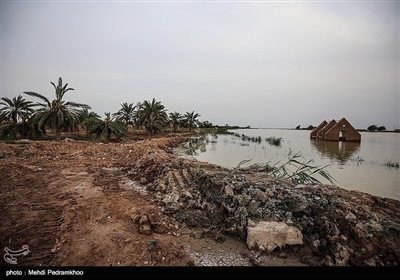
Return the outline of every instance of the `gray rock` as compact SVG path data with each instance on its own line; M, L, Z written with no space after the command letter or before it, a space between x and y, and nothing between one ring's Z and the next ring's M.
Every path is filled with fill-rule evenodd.
M247 244L249 249L257 249L268 253L272 252L275 248L279 247L280 248L286 245L290 245L303 244L303 237L299 229L287 225L287 224L280 222L271 222L261 221L252 226L248 226L247 237Z

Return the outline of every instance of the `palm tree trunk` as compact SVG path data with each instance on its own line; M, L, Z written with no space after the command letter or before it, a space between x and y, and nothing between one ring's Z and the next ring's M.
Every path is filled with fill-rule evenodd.
M60 140L61 138L61 127L58 123L58 121L56 121L56 140Z
M61 130L58 126L56 129L56 140L60 140L61 138Z
M15 111L13 114L12 112L12 119L14 123L17 123L18 119L17 121L17 115Z

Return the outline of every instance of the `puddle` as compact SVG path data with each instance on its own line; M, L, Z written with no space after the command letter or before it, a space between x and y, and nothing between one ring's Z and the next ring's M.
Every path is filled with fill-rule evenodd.
M225 241L220 243L214 240L202 237L202 238L196 237L193 231L184 229L181 233L180 242L184 244L184 247L193 259L196 266L253 266L248 256L242 252L247 252L248 249L245 243L239 240L233 238L227 237Z

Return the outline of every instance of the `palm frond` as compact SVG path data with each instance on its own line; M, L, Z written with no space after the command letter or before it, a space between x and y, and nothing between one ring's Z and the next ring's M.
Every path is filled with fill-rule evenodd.
M30 96L36 97L41 99L46 102L47 106L50 107L51 107L51 104L49 100L44 96L38 93L34 92L23 92L26 94ZM39 103L38 102L38 106L39 104L41 105L43 104Z

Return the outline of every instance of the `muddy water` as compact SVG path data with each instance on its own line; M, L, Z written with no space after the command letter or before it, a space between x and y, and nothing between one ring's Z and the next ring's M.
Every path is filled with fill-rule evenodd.
M234 169L242 160L250 160L247 164L260 163L278 164L277 167L289 160L287 159L297 153L302 156L296 159L305 163L310 161L310 165L319 167L328 166L324 169L336 180L335 185L350 190L357 190L379 196L400 200L400 175L399 168L391 165L399 162L400 133L388 132L361 132L361 143L313 140L309 138L310 130L258 129L238 129L229 131L237 135L206 135L191 143L186 143L177 153L183 156L196 158L198 160L215 164ZM265 139L270 137L281 138L281 145L272 145ZM323 183L330 184L328 180L317 174L313 175ZM242 135L254 137L253 141L239 137ZM261 141L254 141L259 136Z

